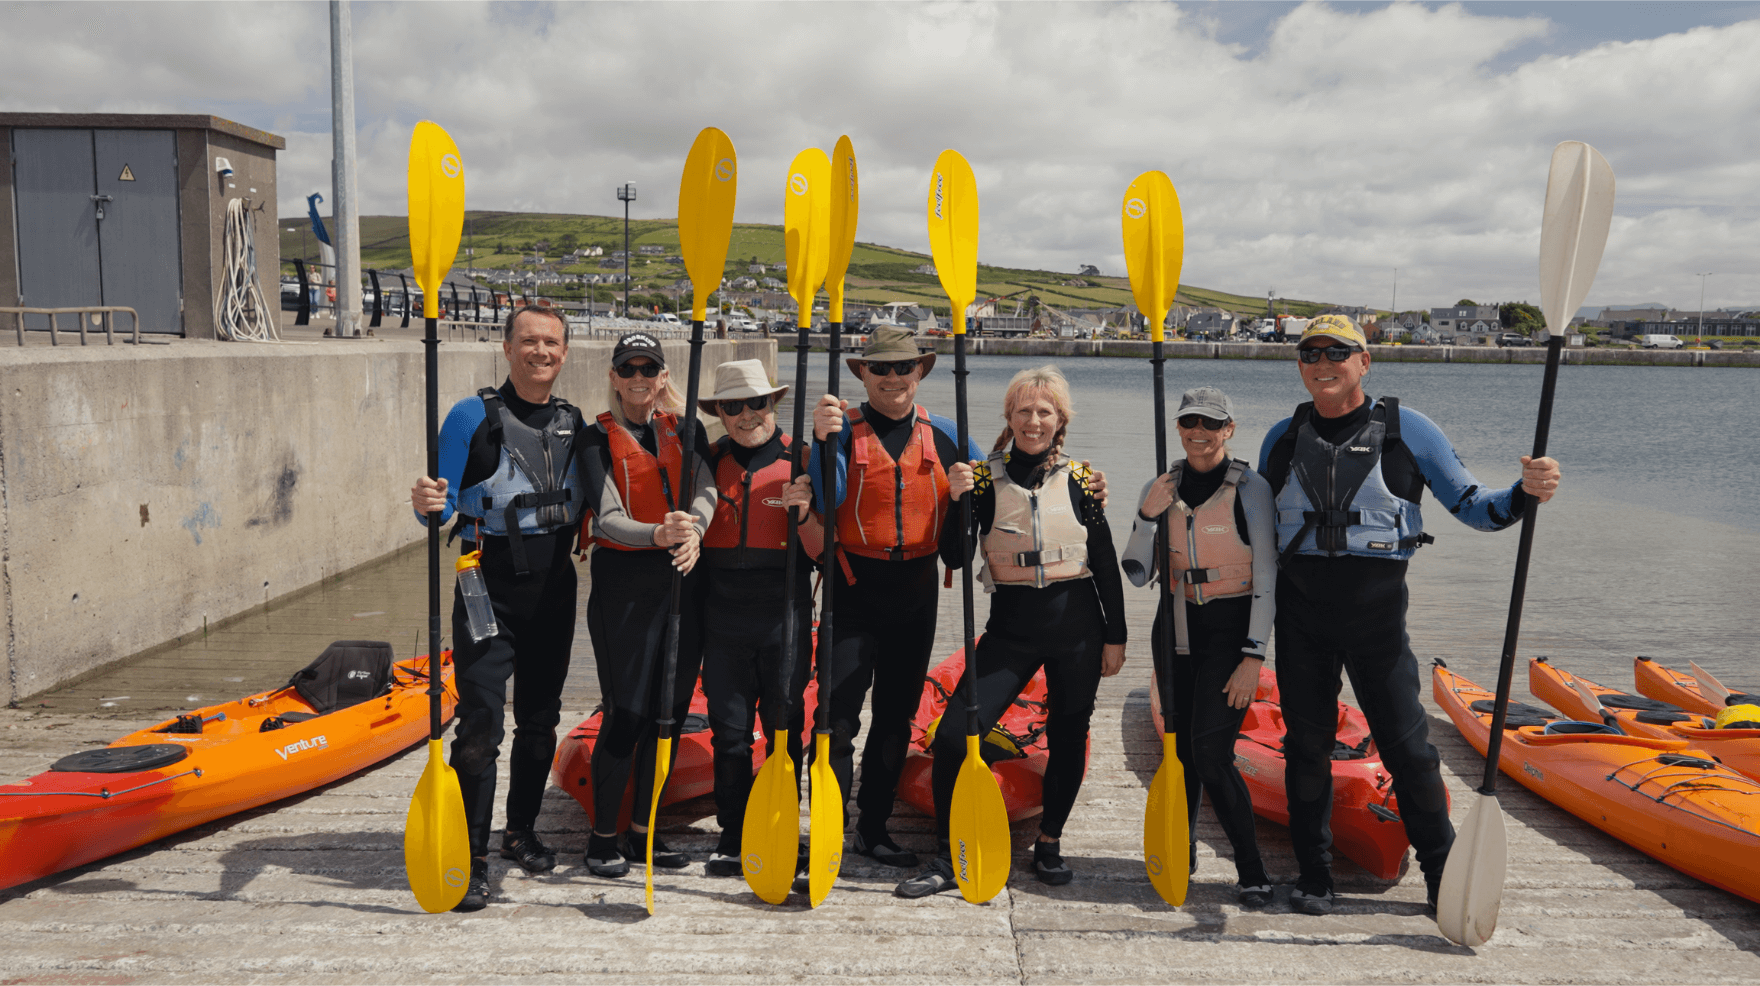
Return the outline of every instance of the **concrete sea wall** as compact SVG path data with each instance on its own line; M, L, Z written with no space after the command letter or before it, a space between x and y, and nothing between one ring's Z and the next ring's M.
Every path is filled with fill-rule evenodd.
M1760 366L1760 352L1736 350L1641 350L1582 348L1564 350L1563 363L1579 365ZM1149 357L1153 344L1146 341L1111 340L971 338L967 350L974 355L1067 356ZM1377 346L1369 347L1374 359L1404 362L1477 363L1545 363L1545 347L1514 348L1433 346ZM1288 344L1167 342L1163 347L1168 358L1195 359L1247 359L1294 360L1293 347ZM948 354L954 350L951 337L931 340L937 353Z
M398 339L274 346L187 341L165 347L125 346L0 349L0 628L5 634L0 702L16 702L120 659L203 632L206 627L365 564L425 536L408 507L408 488L425 466L423 346ZM440 409L506 377L499 343L449 342L440 346ZM575 341L556 390L591 416L606 407L610 342ZM704 352L705 380L726 359L761 358L775 371L774 341L709 341ZM666 341L669 364L684 367L689 343Z

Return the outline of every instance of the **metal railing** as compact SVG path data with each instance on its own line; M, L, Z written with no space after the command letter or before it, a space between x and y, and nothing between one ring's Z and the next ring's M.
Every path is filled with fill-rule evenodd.
M133 323L132 343L142 344L139 314L134 308L123 306L80 306L56 308L17 307L0 307L0 314L13 314L18 346L25 346L25 315L46 315L49 319L48 331L52 345L60 345L58 317L64 315L77 315L79 340L82 346L88 344L88 319L94 326L101 325L108 345L116 344L114 319L115 313L128 313ZM27 331L45 331L30 327Z

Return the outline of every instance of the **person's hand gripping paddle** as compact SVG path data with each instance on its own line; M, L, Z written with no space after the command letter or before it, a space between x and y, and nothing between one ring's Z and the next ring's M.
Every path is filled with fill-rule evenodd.
M694 289L686 398L681 427L682 463L677 508L687 509L693 498L700 368L708 295L719 288L725 267L737 191L737 154L728 136L712 126L701 131L690 149L681 177L678 224L682 255ZM658 807L670 769L675 723L671 713L676 683L682 604L682 574L675 569L672 576L670 608L664 647L653 784L647 820L645 882L645 901L648 914L654 913L653 880L653 843Z
M829 448L821 450L822 478L826 499L822 586L824 594L818 633L817 664L819 706L816 711L810 783L809 898L812 907L824 902L840 871L844 836L844 807L842 791L830 762L830 664L832 660L837 509L834 501L836 457ZM853 249L859 209L859 188L857 166L850 138L842 135L834 147L829 188L829 259L825 282L829 297L828 393L837 396L845 277ZM797 419L805 399L804 391L797 401ZM805 441L803 425L797 420L797 434Z
M827 262L829 160L820 148L800 151L790 166L785 186L785 252L790 292L799 306L799 320L794 408L794 443L790 448L791 480L800 474L805 407L809 339L813 302L824 278ZM771 710L777 725L765 759L748 797L742 833L742 868L748 885L764 902L782 904L790 892L796 868L800 833L798 776L788 749L789 699L785 696L781 710ZM782 637L781 679L785 693L793 681L797 647L796 588L797 519L791 508L787 518L784 617Z
M1603 156L1584 142L1566 141L1554 148L1546 191L1539 260L1542 308L1549 334L1533 457L1545 456L1558 370L1566 328L1584 298L1598 270L1610 224L1615 192L1615 177ZM1495 931L1507 866L1505 822L1496 797L1496 784L1538 504L1531 497L1525 505L1482 785L1452 847L1438 891L1437 924L1444 937L1471 948L1487 941Z
M1183 259L1183 219L1177 194L1168 176L1157 170L1141 173L1125 191L1121 212L1123 244L1134 299L1141 314L1149 322L1152 344L1156 476L1167 472L1167 440L1163 346L1165 318L1177 292ZM1163 757L1150 785L1144 821L1143 851L1146 870L1155 891L1171 905L1182 905L1188 890L1190 830L1183 766L1176 753L1176 732L1166 728L1162 735ZM1162 608L1165 614L1162 652L1171 664L1175 649L1175 617L1183 618L1184 584L1175 585L1176 575L1169 571L1168 524L1165 514L1159 519L1156 550L1161 574ZM1158 675L1164 721L1173 722L1172 673Z
M949 813L949 829L954 875L963 896L972 903L990 901L1007 884L1012 847L1005 805L997 781L981 754L976 684L975 629L971 543L972 499L969 493L961 498L962 574L965 667L963 687L966 704L966 755L958 774ZM968 163L957 151L944 150L935 163L927 198L927 226L934 264L949 301L954 337L958 447L963 458L969 446L966 371L966 310L976 296L976 253L979 229L979 203L974 176Z
M427 762L408 810L404 844L407 878L420 906L430 914L453 909L466 893L471 863L468 829L458 777L442 754L442 720L440 564L440 512L428 513L429 667L430 730ZM440 288L455 257L462 233L465 193L463 169L456 144L439 125L422 120L412 134L408 170L408 225L415 275L423 293L427 470L430 477L439 476L437 327Z

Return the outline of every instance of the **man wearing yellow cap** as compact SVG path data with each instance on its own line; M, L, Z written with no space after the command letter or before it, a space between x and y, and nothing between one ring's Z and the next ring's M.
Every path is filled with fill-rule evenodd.
M1419 700L1420 676L1405 627L1407 564L1418 546L1435 540L1424 532L1418 504L1425 487L1456 519L1478 530L1497 531L1514 525L1525 512L1529 496L1544 503L1557 491L1561 473L1554 459L1521 456L1522 480L1506 488L1487 488L1472 476L1440 429L1427 417L1391 398L1369 399L1362 388L1372 360L1362 331L1345 315L1327 314L1312 320L1297 342L1299 376L1313 399L1270 430L1262 446L1258 469L1275 491L1280 568L1276 590L1276 667L1285 727L1286 782L1292 843L1301 870L1290 903L1299 913L1324 914L1332 909L1330 758L1334 745L1341 671L1347 673L1390 773L1403 822L1426 881L1432 909L1454 834L1435 748L1428 742L1428 717Z

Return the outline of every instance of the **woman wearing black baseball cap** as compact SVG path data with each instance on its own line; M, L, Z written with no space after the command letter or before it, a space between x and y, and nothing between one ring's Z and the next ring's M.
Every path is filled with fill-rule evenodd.
M617 828L623 797L634 773L635 791L632 831L644 841L653 781L658 710L670 701L674 723L684 723L700 667L700 579L693 574L702 536L713 518L715 487L700 429L691 504L679 504L684 456L678 417L684 403L671 386L660 342L646 332L631 332L617 340L609 370L610 402L579 444L589 512L583 526L581 543L591 542L592 587L587 606L587 621L596 661L604 708L601 732L593 751L594 825L584 857L594 875L616 877L629 872L629 857L646 852ZM662 699L653 693L662 686L664 649L673 570L683 571L684 617L681 621L675 693ZM686 853L672 851L656 835L653 862L656 867L681 868L690 862Z

